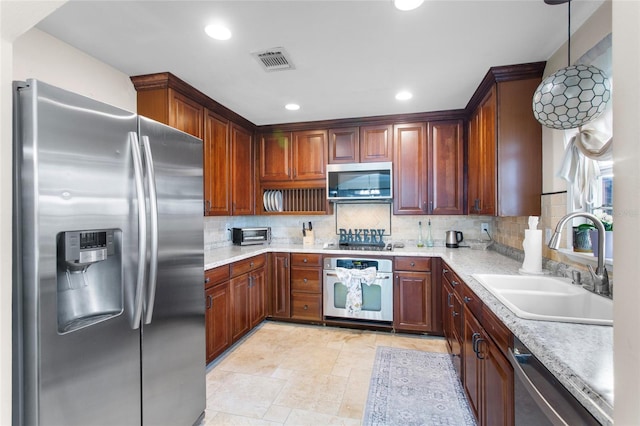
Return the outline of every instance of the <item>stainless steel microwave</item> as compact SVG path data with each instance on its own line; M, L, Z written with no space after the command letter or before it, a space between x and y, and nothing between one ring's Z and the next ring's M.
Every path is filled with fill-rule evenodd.
M376 162L374 163L365 163L331 164L327 165L327 196L330 201L338 202L359 201L367 200L370 201L380 201L391 202L393 196L392 171L392 162Z
M270 243L271 241L271 227L254 227L252 228L232 228L232 240L233 244L238 245L248 245Z

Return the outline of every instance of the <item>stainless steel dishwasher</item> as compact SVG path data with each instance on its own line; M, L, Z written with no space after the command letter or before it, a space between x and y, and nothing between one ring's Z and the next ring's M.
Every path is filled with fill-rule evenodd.
M591 414L542 364L529 350L524 344L514 337L513 348L509 350L508 358L514 369L515 422L516 426L575 425L601 425Z

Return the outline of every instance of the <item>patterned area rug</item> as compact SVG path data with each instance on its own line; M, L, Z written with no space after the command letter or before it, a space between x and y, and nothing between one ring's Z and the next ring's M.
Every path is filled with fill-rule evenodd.
M364 425L476 425L475 420L471 412L460 383L456 375L448 354L426 352L386 347L378 347L375 360L363 422Z

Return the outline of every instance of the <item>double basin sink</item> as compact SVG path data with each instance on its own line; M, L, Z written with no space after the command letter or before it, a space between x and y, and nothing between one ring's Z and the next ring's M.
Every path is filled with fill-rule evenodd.
M595 294L577 285L572 284L569 279L546 276L503 275L495 274L473 274L472 276L518 317L527 319L613 326L613 301L608 298Z

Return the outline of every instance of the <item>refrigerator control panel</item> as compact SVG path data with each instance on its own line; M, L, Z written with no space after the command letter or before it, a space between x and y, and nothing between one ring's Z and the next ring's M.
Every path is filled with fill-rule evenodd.
M109 256L114 254L114 230L106 230L104 231L73 231L64 233L64 241L65 261L71 266L76 265L81 266L105 260Z

